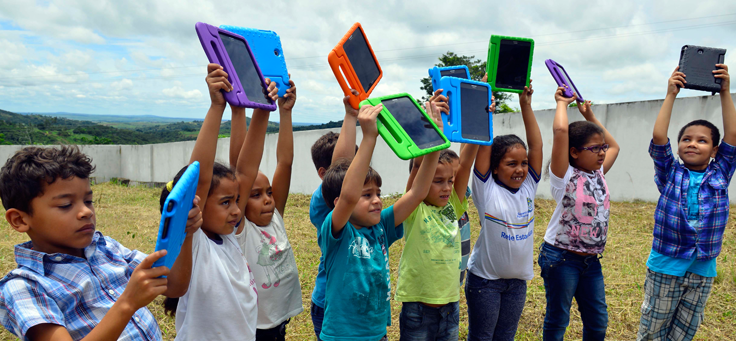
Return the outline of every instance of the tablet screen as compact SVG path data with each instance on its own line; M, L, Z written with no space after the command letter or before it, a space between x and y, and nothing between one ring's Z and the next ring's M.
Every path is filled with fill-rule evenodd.
M462 83L460 92L461 98L461 114L462 138L483 141L490 141L489 108L489 104L488 88L483 86L473 85L475 84Z
M495 86L499 88L515 89L522 90L526 84L529 68L529 61L531 49L531 43L526 41L520 41L501 39L496 76Z
M580 98L580 94L578 93L576 88L569 78L567 74L565 69L558 64L557 66L561 73L563 80L568 86L573 93L573 94L577 95L578 99Z
M222 41L226 51L233 65L233 66L248 99L253 102L263 104L272 104L264 93L263 83L256 69L251 56L244 42L241 40L220 32L219 35ZM232 84L232 78L228 77Z
M425 149L445 143L444 139L418 107L414 103L409 97L404 96L392 99L382 100L382 103L391 114L406 132L416 145L421 149Z
M343 48L362 86L364 91L368 92L379 77L380 73L378 66L368 45L361 29L357 28L343 45Z
M460 78L464 79L468 79L467 71L463 68L458 68L460 69L456 69L442 70L440 72L440 76L443 77L447 76L452 77Z

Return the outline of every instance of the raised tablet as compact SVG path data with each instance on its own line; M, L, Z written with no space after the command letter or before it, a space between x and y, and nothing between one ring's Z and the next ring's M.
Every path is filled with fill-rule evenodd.
M360 24L356 23L330 53L328 57L328 61L345 95L350 97L350 103L353 108L357 109L361 100L368 98L368 97L382 77L382 71ZM359 94L357 97L352 95L350 88L356 89Z
M721 86L721 79L714 77L713 71L718 69L714 64L723 64L725 57L726 49L714 48L690 45L684 45L681 50L681 54L679 64L679 71L684 73L686 78L685 88L689 89L707 91L714 93L720 92Z
M519 93L523 92L524 87L529 85L534 43L533 40L525 38L504 37L493 35L489 45L489 53L487 64L488 81L494 91L512 92Z
M441 88L439 84L442 77L452 77L466 79L470 79L470 75L469 70L466 65L457 65L459 66L438 67L436 66L428 70L429 75L431 79L433 90L434 91Z
M487 142L491 142L490 119L490 108L488 88L463 82L460 87L461 106L462 110L461 125L462 129L461 134L464 139L482 141Z
M418 106L407 96L383 100L381 102L404 130L419 149L426 149L444 144L445 141L440 133Z
M556 82L558 87L567 86L564 92L565 97L571 98L576 94L579 101L584 101L584 99L578 90L575 85L571 80L563 66L551 59L546 59L545 64Z
M249 99L254 102L262 104L271 104L271 102L264 93L264 89L262 83L253 61L253 57L243 41L226 34L220 31L220 37L241 83L245 92L251 95Z

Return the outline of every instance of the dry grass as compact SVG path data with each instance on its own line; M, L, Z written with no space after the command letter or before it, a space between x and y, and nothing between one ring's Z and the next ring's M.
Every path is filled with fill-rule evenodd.
M645 262L651 246L654 204L650 203L613 203L607 249L602 260L606 284L606 297L609 307L608 340L634 340L639 322L639 309L643 296L643 285L646 271ZM107 184L94 186L99 229L128 247L150 252L154 249L158 223L158 199L159 191L142 187L130 188ZM314 340L309 310L310 298L317 270L320 252L316 240L316 234L308 219L309 196L293 195L288 204L285 216L288 233L294 249L300 273L305 311L294 318L288 328L287 340ZM732 218L727 229L722 253L718 260L719 274L706 310L706 318L696 336L696 340L734 340L736 336L736 236L733 220L735 211L732 207ZM519 326L517 340L541 340L545 303L543 281L538 277L539 269L535 264L536 277L528 284L527 303ZM0 229L0 273L6 273L15 267L13 256L13 245L25 241L27 236L13 232L4 220ZM536 245L541 243L546 225L554 209L554 201L537 200ZM164 315L159 299L149 306L156 316L166 339L173 340L175 331L173 318ZM581 339L582 327L578 311L574 307L567 339ZM396 283L398 263L404 243L398 240L390 250L391 257L392 281ZM388 329L391 340L398 340L398 316L401 308L399 303L393 302L393 326ZM461 294L461 341L467 333L467 310L463 294ZM478 215L471 204L472 239L476 240L479 230ZM0 339L13 339L11 334L2 329ZM385 205L391 204L395 199L387 199Z

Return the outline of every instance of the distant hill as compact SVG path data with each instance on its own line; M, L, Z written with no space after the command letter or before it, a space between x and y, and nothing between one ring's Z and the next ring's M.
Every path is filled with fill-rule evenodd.
M185 122L190 121L201 120L204 118L183 118L169 117L150 115L107 115L87 114L60 112L53 112L51 113L18 113L24 115L39 115L64 118L75 120L88 121L100 123L121 123L140 122L163 123Z

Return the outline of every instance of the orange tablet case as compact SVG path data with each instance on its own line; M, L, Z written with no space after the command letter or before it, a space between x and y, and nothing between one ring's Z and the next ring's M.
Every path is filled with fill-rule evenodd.
M337 80L345 95L350 97L349 102L354 109L358 109L361 101L367 99L382 77L382 70L373 50L360 23L355 23L337 45L331 51L328 56L328 62ZM369 50L371 53L378 69L379 73L377 78L369 89L364 89L360 82L354 69L344 50L343 46L350 38L356 29L360 29L362 33ZM351 94L350 88L357 90L359 93L358 97Z

